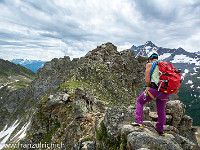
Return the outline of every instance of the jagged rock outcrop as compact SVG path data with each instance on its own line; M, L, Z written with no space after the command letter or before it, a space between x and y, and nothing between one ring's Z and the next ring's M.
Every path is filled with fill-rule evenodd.
M181 147L176 141L174 136L169 134L164 137L161 137L157 135L155 130L150 129L146 128L148 127L142 128L133 127L129 125L125 125L122 129L122 135L127 141L127 149L129 150L133 150L142 148L155 149L165 149L167 150L182 149ZM186 141L190 144L191 148L189 147L185 147L187 150L188 148L190 149L194 148L195 144L191 143L192 142Z
M194 128L191 127L191 120L187 120L185 115L182 115L182 117L180 117L180 121L177 129L177 126L173 126L173 122L169 122L164 126L166 133L165 137L159 136L156 130L155 131L155 126L156 122L152 121L144 121L144 128L140 128L131 126L130 123L134 121L135 121L135 119L134 115L135 111L134 108L114 107L115 108L108 109L104 118L103 122L106 128L106 129L108 136L113 137L117 137L119 136L125 140L127 144L126 148L129 150L133 150L142 148L155 149L162 149L166 150L171 149L171 150L176 149L182 149L187 150L185 149L195 150L199 149L198 145L196 140L194 140L195 132ZM152 117L151 112L147 113L148 111L144 114L144 118ZM174 119L173 116L174 116L176 120L176 115L177 111L172 111L174 112L171 112L172 117L172 121ZM172 105L168 105L168 109L172 109L173 107L174 106L170 107ZM178 102L181 106L182 105L180 101ZM188 128L184 128L187 124ZM184 125L180 123L184 122L185 121ZM189 136L185 136L189 133L190 133ZM180 127L183 126L183 128ZM149 109L144 109L147 110Z

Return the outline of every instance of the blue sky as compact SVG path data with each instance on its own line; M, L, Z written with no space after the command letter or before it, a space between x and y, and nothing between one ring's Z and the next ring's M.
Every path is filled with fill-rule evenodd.
M181 47L188 51L192 52L200 50L200 0L124 0L41 0L0 0L0 58L10 60L16 58L46 60L50 60L56 57L70 56L71 58L84 56L87 52L106 42L111 42L118 47L118 50L128 49L133 45L141 45L148 41L152 41L155 45L168 48L176 48Z

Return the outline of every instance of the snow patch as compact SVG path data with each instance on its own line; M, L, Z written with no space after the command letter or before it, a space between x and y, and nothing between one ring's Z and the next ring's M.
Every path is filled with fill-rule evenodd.
M17 134L16 132L16 135L11 139L12 140L10 141L15 140L14 142L17 142L22 139L26 136L26 131L29 125L30 125L30 120L28 123L23 126L20 130L20 132L19 130Z
M6 125L2 131L0 133L0 139L2 139L1 143L6 143L7 141L10 137L13 132L20 123L20 121L19 123L17 119L13 124L13 125L8 128L6 127L9 125ZM11 143L16 143L20 140L24 138L26 135L27 128L29 127L30 123L30 121L26 123L12 138L12 139L9 140L13 142ZM2 144L0 144L0 149L2 149L4 145Z
M12 133L19 124L18 120L16 120L13 124L13 125L8 128L7 129L7 124L2 131L0 133L0 139L2 139L1 143L6 143L6 142L9 138ZM3 147L3 145L0 145L0 149L4 148Z
M151 49L151 46L146 46L145 49L147 50Z
M170 62L175 63L186 63L193 64L193 63L198 66L200 66L200 61L199 63L198 59L192 58L182 54L180 55L175 55L173 60Z
M162 60L163 60L171 56L171 53L166 53L164 54L159 56L159 59Z
M187 84L193 84L192 80L188 80Z
M194 72L198 72L196 69L196 67L192 68L194 69Z
M198 73L190 73L190 75L196 75Z
M186 69L185 68L184 73L183 72L181 78L184 80L185 75L190 72L188 71L190 70Z
M189 71L190 70L186 69L185 68L184 73L189 73Z
M145 49L147 54L150 52L151 47L149 46L145 46L144 49Z

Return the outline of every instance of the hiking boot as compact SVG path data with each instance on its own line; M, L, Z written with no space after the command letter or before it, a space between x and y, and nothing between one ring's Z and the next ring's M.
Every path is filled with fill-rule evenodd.
M160 137L161 136L165 136L164 132L161 132L156 129L156 130Z
M135 122L130 124L133 126L136 127L143 127L143 124L140 124Z

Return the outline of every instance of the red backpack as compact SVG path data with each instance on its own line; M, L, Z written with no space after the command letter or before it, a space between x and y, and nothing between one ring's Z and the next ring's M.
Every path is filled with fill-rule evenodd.
M152 67L150 73L150 79L151 77L151 76L157 64L159 68L159 74L160 80L158 86L158 90L163 92L166 93L170 94L177 93L180 86L181 80L180 71L179 71L176 69L175 68L172 64L166 62L158 61L160 60L156 61L152 64Z

